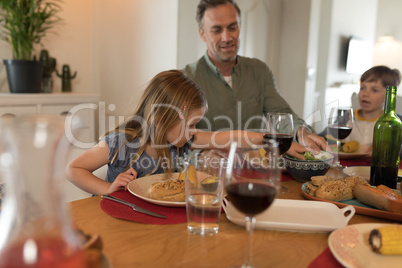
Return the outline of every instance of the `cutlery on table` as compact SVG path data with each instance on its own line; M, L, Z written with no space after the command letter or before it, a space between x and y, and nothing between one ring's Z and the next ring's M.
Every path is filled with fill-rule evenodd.
M166 218L166 216L159 214L149 210L143 208L131 203L121 199L115 197L110 195L102 195L102 199L103 198L117 202L121 203L130 207L135 211L148 215L161 218Z

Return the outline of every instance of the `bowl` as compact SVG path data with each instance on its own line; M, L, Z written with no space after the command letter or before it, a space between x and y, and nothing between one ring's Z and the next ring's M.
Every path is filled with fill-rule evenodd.
M316 176L325 175L328 171L330 167L334 157L331 153L324 151L320 151L320 153L314 156L318 160L304 160L296 159L286 154L282 155L285 161L285 168L291 175L296 181L306 182L310 181L312 176ZM326 157L322 161L320 158L324 156Z

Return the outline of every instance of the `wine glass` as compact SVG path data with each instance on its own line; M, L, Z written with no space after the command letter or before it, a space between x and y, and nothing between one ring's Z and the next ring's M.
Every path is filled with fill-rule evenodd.
M225 191L227 195L227 199L236 209L245 214L246 229L249 237L243 264L239 267L246 268L253 268L252 253L253 233L256 221L255 216L265 211L272 203L277 195L280 179L280 173L277 160L278 154L278 144L273 140L265 139L260 147L265 149L268 161L263 165L257 164L245 157L249 150L254 150L257 148L239 148L236 142L233 142L229 152L227 164L224 170L223 178L224 178Z
M294 129L293 118L292 114L288 113L268 113L264 119L263 128L263 137L269 139L274 139L278 143L279 149L279 154L281 155L288 151L292 144L294 135ZM279 193L285 193L289 191L285 186L280 186Z
M339 159L339 155L341 140L349 136L353 128L354 119L353 110L352 108L344 107L333 107L330 112L328 124L328 130L331 135L336 139L336 145L337 149L336 154L334 160L334 168L342 168Z

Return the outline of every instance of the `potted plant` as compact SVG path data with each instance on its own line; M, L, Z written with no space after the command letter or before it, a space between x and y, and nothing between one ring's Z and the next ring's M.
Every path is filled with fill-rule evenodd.
M52 27L61 21L58 13L61 11L60 0L0 0L0 26L2 27L0 33L0 38L10 44L12 52L12 60L3 60L6 67L9 85L11 93L39 93L41 89L42 76L43 70L43 64L40 60L36 62L34 55L35 49L34 45L41 44L41 40Z

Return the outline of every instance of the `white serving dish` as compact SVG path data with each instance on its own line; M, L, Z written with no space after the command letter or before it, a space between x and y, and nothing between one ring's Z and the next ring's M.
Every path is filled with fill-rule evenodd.
M312 232L329 232L346 226L350 219L355 214L355 210L353 206L349 206L339 209L335 204L320 201L298 200L280 199L276 199L268 210L256 216L256 223L255 228L264 229L270 229L291 231ZM231 203L225 200L223 207L226 213L227 218L233 223L244 226L245 224L245 215L237 210Z

